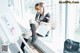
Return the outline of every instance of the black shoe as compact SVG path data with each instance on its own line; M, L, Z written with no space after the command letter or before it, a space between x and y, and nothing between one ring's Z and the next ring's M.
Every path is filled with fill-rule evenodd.
M45 36L46 38L49 34L49 30Z
M19 51L18 53L20 53ZM23 53L25 53L24 51Z
M26 50L22 49L22 52L25 53L25 51ZM17 52L20 53L20 52L21 51Z
M18 53L20 53L19 51Z
M47 33L45 37L49 36L48 35Z
M43 36L37 33L36 34L37 36L42 37L43 37Z

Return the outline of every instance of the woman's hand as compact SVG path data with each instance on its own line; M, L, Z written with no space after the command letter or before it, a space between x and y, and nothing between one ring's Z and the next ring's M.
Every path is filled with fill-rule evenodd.
M49 24L45 22L40 22L40 25L44 24L45 25Z

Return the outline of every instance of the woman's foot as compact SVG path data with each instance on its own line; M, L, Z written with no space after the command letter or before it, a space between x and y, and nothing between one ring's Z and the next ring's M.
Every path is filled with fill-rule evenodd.
M20 53L19 51L18 53Z
M26 50L22 49L22 52L25 53L25 51ZM21 51L17 52L20 53L20 52Z
M18 53L20 53L19 51ZM24 51L23 53L25 53Z

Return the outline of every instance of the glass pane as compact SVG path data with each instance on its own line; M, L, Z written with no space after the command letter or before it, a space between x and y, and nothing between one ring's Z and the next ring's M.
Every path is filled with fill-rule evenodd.
M69 4L68 3L67 12L67 22L66 26L67 24L67 29L66 34L67 32L66 36L66 39L69 39L80 42L79 40L80 40L79 36L80 38L80 9L79 4L74 3L76 4L75 5Z

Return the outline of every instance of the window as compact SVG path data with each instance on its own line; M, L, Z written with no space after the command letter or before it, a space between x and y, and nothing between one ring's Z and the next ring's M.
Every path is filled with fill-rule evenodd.
M66 39L71 39L75 41L78 41L79 43L80 37L79 39L80 35L80 9L79 4L72 5L68 4L68 11L67 9L68 13L67 17L68 15L67 20L67 34ZM72 8L72 9L71 10L71 8ZM75 13L74 14L74 12L75 12Z

